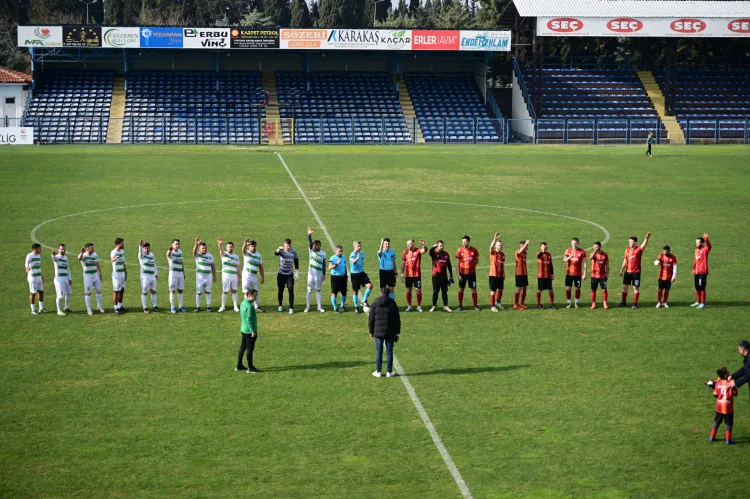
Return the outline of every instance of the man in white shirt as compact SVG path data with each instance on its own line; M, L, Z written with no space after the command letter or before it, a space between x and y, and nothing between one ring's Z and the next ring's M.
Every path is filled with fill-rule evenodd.
M211 301L211 296L212 284L216 281L215 265L213 256L207 252L207 244L199 239L201 238L196 236L193 251L196 264L196 305L195 314L200 311L201 296L204 292L206 296L206 308L208 312L212 312Z
M139 252L138 256L140 265L140 269L141 289L142 293L141 298L143 310L145 314L149 313L147 306L147 297L150 292L153 312L158 312L157 297L157 289L158 269L156 265L154 254L151 252L150 243L139 240Z
M27 274L27 279L29 286L29 297L32 315L38 315L38 313L46 313L47 311L44 306L44 280L41 268L41 245L35 242L32 246L32 252L27 254L25 262L25 270ZM39 310L35 309L35 298L38 294Z
M127 272L124 255L124 240L121 238L115 238L115 247L110 254L110 259L112 263L113 271L112 275L113 293L113 303L116 314L120 315L128 311L122 307L122 305L127 277Z
M54 284L56 292L56 299L57 315L65 316L67 312L72 312L69 305L72 294L72 275L69 266L69 262L66 253L66 246L60 243L57 251L52 251L52 258L54 266ZM64 310L62 305L64 299Z

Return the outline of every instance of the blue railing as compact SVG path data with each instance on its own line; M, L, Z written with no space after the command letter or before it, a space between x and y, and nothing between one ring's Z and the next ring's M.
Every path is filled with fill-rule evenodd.
M526 103L528 112L532 119L536 119L536 114L534 110L532 100L525 83L524 76L516 57L512 57L513 65L515 75L519 83L524 99Z

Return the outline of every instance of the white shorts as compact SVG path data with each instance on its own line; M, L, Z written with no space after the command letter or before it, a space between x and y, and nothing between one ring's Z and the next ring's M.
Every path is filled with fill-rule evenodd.
M184 274L175 274L169 273L169 290L172 292L179 290L181 291L184 290Z
M113 273L112 278L112 284L114 292L119 292L125 288L126 281L126 277L124 273Z
M42 277L33 277L29 276L27 280L29 285L29 289L30 293L44 292L44 285Z
M238 285L237 287L238 282L237 275L226 275L222 277L222 288L224 293L235 292L237 291Z
M141 289L143 294L147 294L151 291L156 291L157 287L157 282L156 277L152 275L146 276L141 276Z
M72 295L72 288L68 279L66 278L54 278L54 284L57 298L63 298L64 296L68 296Z
M254 289L259 292L258 275L256 274L243 274L242 279L242 289L243 293L247 293L248 289Z
M206 279L196 279L196 293L199 294L205 292L210 294L212 287L212 278Z
M93 274L97 277L91 278L84 278L84 294L91 294L95 290L97 294L101 294L101 282L97 274Z
M309 290L321 291L322 289L323 274L318 274L317 275L308 272L307 286Z

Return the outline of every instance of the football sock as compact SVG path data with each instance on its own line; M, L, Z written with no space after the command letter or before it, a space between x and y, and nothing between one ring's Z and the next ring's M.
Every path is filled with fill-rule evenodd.
M459 307L461 307L463 303L463 291L459 290L458 295L458 303Z
M178 293L178 299L179 307L182 308L183 306L183 293ZM256 302L257 304L257 299Z
M476 292L472 293L472 298L474 306L477 307L478 305L478 296Z
M581 294L581 293L580 289L576 289L575 294L575 298L577 303L579 301Z
M142 304L142 308L145 309L147 308L147 296L142 294L141 297Z
M628 292L627 294L627 290L626 292L622 292L622 302L623 304L626 303Z
M421 292L418 292L417 295L417 302L418 306L421 306L422 300L422 296Z
M663 296L663 303L666 303L668 300L669 295L670 291L669 290L665 290Z
M119 309L123 308L122 302L118 302L117 307Z
M519 293L517 292L515 292L514 297L514 305L517 306L519 305Z
M566 289L565 293L566 295L567 302L570 303L571 301L571 291L570 289Z
M65 301L65 308L68 309L69 307L70 299L70 295L65 295L64 299Z
M393 300L395 301L395 294L392 290L389 294L389 297Z
M238 307L238 295L236 291L234 292L232 292L232 296L233 304L235 308Z
M527 294L526 290L523 290L521 294L521 305L523 305L525 304L526 294Z
M211 307L212 303L212 296L210 293L206 293L206 303L207 307Z
M41 310L45 308L44 306L44 302L43 301L39 301L39 309Z
M319 309L322 308L322 292L320 291L316 291L316 297L317 305Z
M603 300L606 302L608 299L608 294L607 290L603 290L602 295L603 293Z
M306 296L306 307L308 308L310 307L311 299L311 291L308 287L308 290Z
M661 303L662 301L663 292L662 290L658 290L658 303Z
M500 304L502 298L503 292L504 291L500 290L496 292L496 303Z
M367 302L371 292L371 289L369 288L365 288L363 299L363 302Z
M712 428L710 435L710 438L713 439L715 438L717 431L717 429L716 428Z
M342 295L341 298L341 306L344 307L346 306L347 295Z
M222 293L221 300L221 304L222 308L225 307L227 298L227 294L226 293Z
M85 298L85 302L87 310L88 311L90 312L91 310L91 299L90 295L86 295ZM32 310L34 309L34 305L32 305Z
M726 441L731 441L731 434L732 434L731 430L727 430L725 433Z
M102 308L102 294L100 293L96 295L97 306L98 308Z
M406 299L408 306L411 306L412 304L412 291L410 290L406 292Z
M358 308L359 306L359 297L358 293L353 295L353 303L355 308Z
M701 293L700 291L696 291L696 303L700 303L701 301Z
M554 293L551 289L549 292L550 300L551 304L554 305Z
M338 307L336 303L336 297L337 296L333 295L331 297L331 302L334 309L335 311Z
M169 296L170 303L170 307L173 308L175 307L175 295L174 293L170 293Z
M595 303L596 301L596 291L591 291L591 299L592 303Z
M62 299L61 297L56 299L56 307L58 312L62 310L61 307L62 303Z
M542 295L541 291L537 291L536 295L537 299L538 306L539 305L541 305L541 295Z
M201 303L201 294L196 294L196 308L199 308Z
M638 292L634 292L634 296L633 303L635 305L639 304L638 303L640 293Z
M495 294L491 292L490 295L490 304L491 306L495 306Z
M151 297L152 305L154 308L157 307L157 295L155 294L151 294Z
M704 290L702 291L701 292L701 303L705 305L706 301L706 291ZM43 309L43 306L42 307Z

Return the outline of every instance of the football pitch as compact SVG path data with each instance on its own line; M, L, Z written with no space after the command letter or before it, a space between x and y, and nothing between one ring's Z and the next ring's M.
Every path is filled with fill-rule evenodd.
M747 291L750 197L750 148L742 146L655 147L653 160L643 156L644 147L445 146L429 147L312 147L53 146L0 148L0 204L3 232L0 266L0 405L0 497L112 497L405 498L596 497L740 497L748 490L744 464L750 448L749 391L743 387L735 404L734 446L707 442L715 406L711 391L700 384L724 365L735 371L742 363L735 344L750 337L750 296ZM331 255L325 232L348 253L354 239L362 240L367 272L376 279L379 240L389 236L399 257L407 239L444 240L452 258L466 233L482 256L477 280L482 311L402 313L402 338L394 350L407 378L372 378L375 353L364 315L331 313L329 278L322 287L326 313L304 313L308 224ZM207 242L220 270L216 237L240 244L246 237L257 239L267 276L261 290L256 365L265 372L254 376L234 370L240 338L238 313L194 313L195 264L189 254L196 235ZM617 275L629 235L642 236L653 233L644 255L640 308L589 309L589 280L583 282L581 309L565 309L563 253L574 236L587 251L599 239L611 257L610 303L619 301L621 280ZM276 312L276 249L289 236L301 256L295 315ZM77 248L95 242L103 270L104 315L86 315ZM150 242L162 274L157 291L161 313L141 314L137 253L139 238ZM50 252L59 243L67 244L73 272L73 315L56 316ZM170 315L165 252L173 237L181 239L186 258L185 313ZM48 314L31 316L23 260L34 240L41 242ZM489 311L488 248L495 231L500 232L508 262L503 312ZM557 309L536 310L536 250L546 240L554 259ZM125 239L129 278L122 317L112 313L109 253L117 236ZM697 311L691 271L695 238L708 231L712 244L706 309ZM668 309L656 309L657 271L652 264L664 244L670 244L679 266ZM528 311L513 311L513 253L521 239L530 239ZM431 305L431 282L424 278L424 305ZM402 310L406 303L401 281L395 295ZM214 311L220 302L219 282L213 292ZM422 273L429 276L430 258L423 258ZM456 306L456 285L450 288L450 305Z

